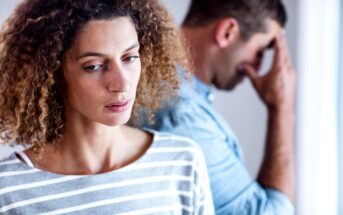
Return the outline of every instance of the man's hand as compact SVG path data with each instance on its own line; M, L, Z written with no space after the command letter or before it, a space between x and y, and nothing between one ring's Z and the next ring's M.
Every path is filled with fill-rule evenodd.
M268 110L268 124L266 140L265 152L261 168L257 179L262 186L266 187L270 187L278 190L285 194L294 203L295 189L294 152L293 153L294 133L294 115L295 81L295 74L291 62L285 39L284 33L280 32L275 39L275 53L273 63L271 68L265 76L259 76L255 70L250 65L244 65L244 72L248 75L260 97L267 106Z
M266 75L260 77L252 66L246 64L242 65L244 70L246 74L250 79L254 87L259 95L263 101L267 106L269 110L275 110L277 111L285 109L289 110L293 108L295 95L295 75L288 50L285 37L283 32L280 32L275 39L275 51L273 63L271 68Z

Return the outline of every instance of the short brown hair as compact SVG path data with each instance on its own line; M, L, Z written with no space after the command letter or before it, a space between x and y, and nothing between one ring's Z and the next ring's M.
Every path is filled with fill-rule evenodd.
M15 141L20 144L26 144L33 145L35 149L40 149L46 143L53 143L62 137L64 125L63 73L61 66L61 62L65 53L72 45L76 35L85 24L92 20L101 20L112 19L116 17L130 17L136 28L141 49L142 72L137 91L133 114L135 116L138 108L143 107L151 113L156 108L161 106L161 99L173 95L178 85L177 73L175 68L176 64L184 59L184 55L176 29L167 12L157 0L26 0L16 8L14 13L5 24L5 28L0 36L0 125L1 139L7 142Z
M280 0L193 0L188 13L183 24L184 26L191 27L203 26L209 23L225 17L230 17L235 18L238 22L240 27L242 40L248 40L254 33L266 31L264 23L267 18L270 18L276 21L283 27L285 26L287 19L286 9Z

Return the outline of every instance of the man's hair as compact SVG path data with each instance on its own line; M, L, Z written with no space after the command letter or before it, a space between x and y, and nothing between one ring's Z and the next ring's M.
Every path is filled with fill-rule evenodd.
M265 22L268 17L280 24L280 26L284 27L287 20L286 10L283 4L280 0L193 0L188 13L182 26L191 27L198 27L205 26L210 23L226 17L231 17L237 20L240 27L241 38L244 40L248 40L254 33L265 31Z

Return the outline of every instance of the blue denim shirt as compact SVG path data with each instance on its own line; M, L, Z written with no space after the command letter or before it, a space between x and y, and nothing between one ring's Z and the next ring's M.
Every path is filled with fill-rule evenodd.
M219 114L214 110L213 105L214 96L211 87L193 77L188 81L183 81L177 101L170 107L165 109L161 112L156 114L156 118L155 123L152 128L162 131L188 137L194 140L199 144L203 151L207 164L216 214L250 215L261 214L290 215L294 213L294 209L291 203L284 194L274 189L262 187L261 185L251 178L244 164L240 146L234 134L229 126Z

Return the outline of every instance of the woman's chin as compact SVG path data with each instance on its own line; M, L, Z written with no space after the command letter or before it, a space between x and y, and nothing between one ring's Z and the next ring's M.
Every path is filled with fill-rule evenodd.
M102 124L113 127L113 126L117 126L124 125L129 121L131 115L129 114L122 116L119 116L113 117L104 121L103 123L102 121Z

